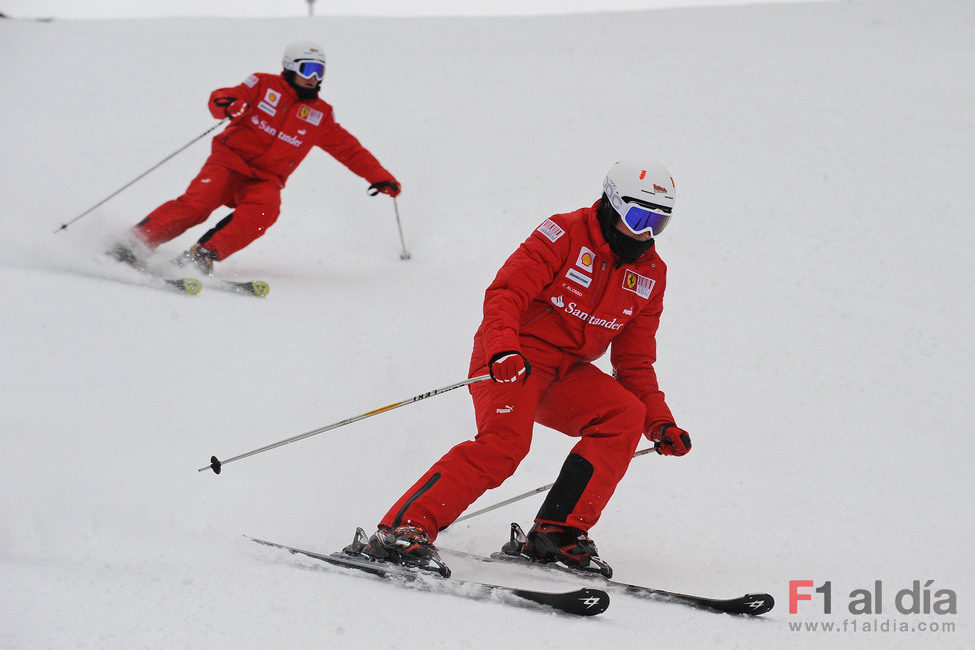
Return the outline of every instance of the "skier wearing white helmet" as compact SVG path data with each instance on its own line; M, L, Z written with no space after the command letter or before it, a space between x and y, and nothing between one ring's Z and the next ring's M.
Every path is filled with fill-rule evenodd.
M656 333L663 305L667 269L654 247L654 237L661 234L671 220L677 188L669 172L656 161L622 161L612 166L604 179L602 197L589 207L546 218L505 262L485 294L482 322L475 336L469 377L488 375L494 380L471 384L478 435L453 447L409 488L380 520L377 532L369 539L359 537L345 552L448 573L433 543L438 533L458 518L485 490L500 486L515 470L530 448L535 422L578 439L526 535L516 524L504 552L537 562L556 562L577 570L612 574L588 535L626 471L641 436L651 440L661 455L682 456L692 448L689 433L677 426L655 375ZM592 362L610 350L613 374L606 374Z
M383 193L394 197L400 193L400 184L359 141L335 121L332 107L318 96L326 68L323 47L307 40L286 46L280 74L254 73L236 86L214 90L207 105L214 118L230 118L230 124L212 140L212 153L183 195L162 205L137 224L125 240L109 252L120 260L132 263L144 253L206 221L213 211L224 205L233 209L175 261L180 265L191 264L206 274L212 273L214 261L223 260L260 237L278 218L281 203L280 194L289 176L314 146L320 147L369 183L369 194Z
M294 88L301 98L306 99L316 97L320 89L325 72L326 64L324 53L321 47L316 43L308 41L303 41L290 44L286 48L282 60L283 77Z

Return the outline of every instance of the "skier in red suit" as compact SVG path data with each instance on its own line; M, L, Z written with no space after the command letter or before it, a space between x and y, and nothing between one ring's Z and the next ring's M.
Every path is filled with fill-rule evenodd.
M208 106L214 118L231 118L231 124L213 139L211 155L183 195L160 206L134 227L133 234L136 242L152 249L208 219L211 213L222 205L234 208L232 212L207 232L176 261L180 265L191 263L207 274L212 273L213 261L225 259L262 235L277 219L280 209L280 194L289 176L314 146L322 148L355 173L368 181L370 194L384 193L394 197L400 193L400 184L358 140L335 121L332 107L317 96L325 70L325 58L321 47L308 41L287 46L283 59L283 72L279 74L254 73L238 86L219 89L211 94ZM112 252L122 259L129 251L123 243L120 253Z
M656 358L655 336L662 310L667 268L654 248L654 239L669 221L676 194L675 183L662 164L621 162L613 166L605 178L603 195L592 207L555 215L543 222L506 261L485 294L484 319L476 332L469 376L489 374L494 381L471 384L477 427L475 439L458 444L432 466L387 512L374 536L354 549L380 560L444 569L433 543L438 532L450 524L486 490L497 487L512 474L529 450L535 421L578 439L535 519L533 528L512 552L540 562L558 562L574 568L611 573L588 535L627 469L641 436L656 442L659 454L682 456L692 448L687 432L678 427L658 385L653 365ZM591 363L611 347L612 377Z

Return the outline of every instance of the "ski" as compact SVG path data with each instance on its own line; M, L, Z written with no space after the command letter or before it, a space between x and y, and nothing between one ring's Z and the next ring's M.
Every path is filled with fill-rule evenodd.
M184 278L166 276L151 270L128 249L120 245L107 253L110 257L139 272L158 286L175 290L191 295L198 295L202 288L202 284L194 278L182 277Z
M640 585L636 585L609 580L604 580L605 585L624 593L646 599L673 602L703 609L732 614L756 616L769 612L774 606L774 599L769 593L750 593L736 598L724 599L718 599L668 591Z
M212 260L207 258L207 264L200 263L193 255L194 246L170 262L174 268L190 267L202 274L201 283L205 287L234 293L262 298L268 295L270 288L267 282L260 280L235 280L225 279L215 275Z
M196 295L200 293L202 286L200 282L192 278L176 278L158 277L157 279L162 281L166 285L190 295Z
M524 589L441 576L431 571L407 568L400 565L376 561L363 556L354 556L341 552L323 554L257 538L249 537L254 542L308 557L339 567L356 570L382 578L394 583L426 591L446 593L475 600L491 600L517 606L544 606L568 614L583 616L593 616L603 613L609 607L609 595L601 589L583 588L561 593Z
M230 292L262 298L268 295L270 288L268 283L260 280L242 281L228 280L211 277L204 281L207 287Z
M545 571L555 571L591 580L613 591L651 600L671 602L718 612L756 616L766 613L774 607L774 598L768 593L749 593L743 596L729 599L718 599L669 591L652 587L632 584L613 580L594 570L578 570L556 563L538 563L522 555L513 555L500 551L487 556L439 547L440 552L484 562L498 562L513 563ZM512 524L512 541L524 539L524 534L518 524Z
M626 583L607 578L595 572L583 573L558 564L541 564L520 556L511 556L498 551L489 557L475 556L471 558L489 562L496 561L515 563L568 574L596 581L601 585L618 592L651 600L671 602L719 612L755 616L766 613L774 607L774 598L768 593L750 593L736 598L720 599L669 591L652 587Z
M126 246L120 244L113 249L107 252L109 256L118 261L150 278L161 286L181 291L193 295L199 294L203 287L262 298L268 295L270 288L267 282L259 280L240 281L223 279L212 276L207 276L200 280L190 277L176 277L165 275L150 268Z

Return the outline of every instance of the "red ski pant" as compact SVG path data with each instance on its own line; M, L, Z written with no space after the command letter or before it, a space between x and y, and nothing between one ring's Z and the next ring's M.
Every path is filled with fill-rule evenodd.
M394 527L404 523L415 523L433 538L488 489L497 487L514 472L530 448L534 421L581 440L572 449L557 480L535 520L563 524L588 531L596 522L626 471L643 431L646 406L614 379L589 363L578 363L557 374L555 369L534 367L525 384L505 384L486 381L471 385L478 432L474 439L456 445L431 467L394 505L379 524Z
M158 207L136 227L136 234L148 247L153 248L178 236L190 228L206 221L212 212L221 206L234 208L233 214L224 219L199 239L202 246L215 253L219 261L243 248L262 235L276 220L280 211L280 188L272 181L263 180L236 172L222 165L208 161L192 181L183 195Z

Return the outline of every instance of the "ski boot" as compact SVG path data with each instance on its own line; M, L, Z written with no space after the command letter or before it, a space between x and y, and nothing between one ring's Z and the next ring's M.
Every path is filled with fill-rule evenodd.
M436 548L422 529L416 526L405 524L393 529L382 525L370 538L361 527L357 529L353 543L343 549L344 553L351 556L365 557L375 561L391 563L437 573L444 577L450 577L450 570L442 561Z
M131 246L118 242L109 250L105 253L113 259L138 270L145 270L143 263L136 254Z
M598 551L595 544L583 530L567 526L536 522L527 535L517 523L511 523L511 540L502 546L502 554L519 557L542 564L556 563L568 569L588 573L596 573L608 579L613 575L612 568L597 555Z
M203 247L199 243L195 243L189 249L173 260L173 264L178 267L192 266L204 275L209 276L213 274L213 270L214 262L217 258L217 254Z

